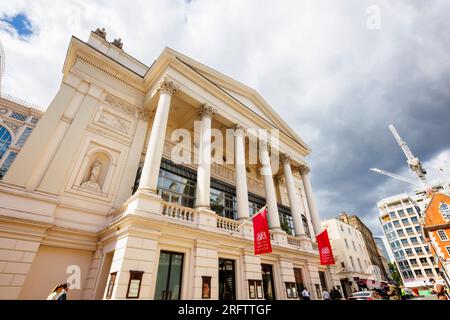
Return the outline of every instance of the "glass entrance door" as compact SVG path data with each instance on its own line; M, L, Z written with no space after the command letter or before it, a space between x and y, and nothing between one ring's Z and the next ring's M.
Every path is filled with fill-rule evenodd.
M301 293L304 289L304 284L302 274L302 269L300 268L294 268L294 274L297 290L298 294L299 292L299 298L301 295Z
M161 251L159 261L156 284L155 295L154 300L179 300L181 291L182 270L183 264L183 254L179 253Z
M219 259L219 300L235 300L235 264L234 260L224 259Z
M262 271L262 278L264 294L264 298L267 300L276 300L275 291L273 276L273 272L272 265L267 264L263 264L261 265Z

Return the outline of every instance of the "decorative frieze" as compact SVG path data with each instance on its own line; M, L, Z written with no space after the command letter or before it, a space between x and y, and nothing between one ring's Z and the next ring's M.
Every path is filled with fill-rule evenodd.
M130 122L125 120L110 113L103 111L100 116L99 121L99 123L103 124L126 135L128 135L130 130L130 126L131 126Z
M115 97L111 95L107 94L104 98L103 101L108 104L108 105L125 113L135 115L136 111L136 108Z

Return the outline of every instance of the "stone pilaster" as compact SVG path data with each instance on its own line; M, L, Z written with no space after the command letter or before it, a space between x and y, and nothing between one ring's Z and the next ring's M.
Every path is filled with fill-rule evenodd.
M139 299L153 299L154 295L154 288L151 290L151 284L153 280L155 267L155 256L157 248L157 240L129 234L125 234L118 239L116 246L110 271L110 274L116 272L117 274L111 299L126 299L127 291L130 278L130 271L144 271L141 286Z

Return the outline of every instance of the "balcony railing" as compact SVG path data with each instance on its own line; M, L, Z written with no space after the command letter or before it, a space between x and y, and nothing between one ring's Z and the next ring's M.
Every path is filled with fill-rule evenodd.
M227 218L220 216L217 215L217 228L220 230L224 231L231 232L235 231L238 227L240 223L239 221Z
M163 201L162 203L162 207L161 214L164 216L170 217L170 218L182 221L189 222L194 222L195 215L196 213L195 209L190 208L171 203L170 203Z
M287 238L288 244L300 247L302 247L302 244L301 239L290 235L287 235Z

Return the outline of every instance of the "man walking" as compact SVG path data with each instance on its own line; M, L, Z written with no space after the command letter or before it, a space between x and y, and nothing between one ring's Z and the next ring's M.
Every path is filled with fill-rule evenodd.
M304 300L310 300L310 294L307 289L306 286L302 292L303 301Z
M330 294L325 288L322 294L322 298L325 300L330 300Z

